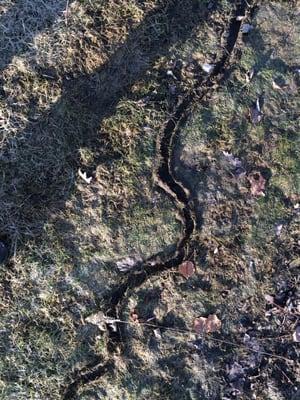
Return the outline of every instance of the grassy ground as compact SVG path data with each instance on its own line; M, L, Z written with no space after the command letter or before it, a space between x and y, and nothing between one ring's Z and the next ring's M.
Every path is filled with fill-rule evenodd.
M179 213L170 198L156 187L154 176L157 163L156 147L161 128L174 109L176 99L191 89L203 64L213 65L222 54L234 1L182 0L44 1L8 0L0 3L0 51L0 129L1 199L0 238L9 247L10 257L0 268L0 399L61 399L76 371L107 357L107 335L84 319L98 311L103 299L123 273L117 267L117 262L128 257L142 260L154 254L172 249L182 230ZM250 32L241 36L229 69L222 84L195 106L192 116L176 140L173 164L176 176L189 186L199 226L189 245L197 273L186 281L175 269L150 279L126 298L121 316L124 321L122 354L114 353L115 369L97 381L80 388L76 397L83 400L106 399L297 399L299 395L299 348L292 336L299 321L299 169L300 8L297 2L271 1L262 4L254 14ZM192 332L194 318L216 313L222 322L222 331L202 339ZM252 176L261 176L263 195L253 195ZM258 99L261 109L261 122L253 124L253 112ZM133 312L141 320L161 326L159 330L132 321Z

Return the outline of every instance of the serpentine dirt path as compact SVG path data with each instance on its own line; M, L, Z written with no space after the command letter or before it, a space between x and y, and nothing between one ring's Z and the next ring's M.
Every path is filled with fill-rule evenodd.
M159 164L156 175L156 183L167 195L171 196L182 217L183 225L183 231L174 251L166 260L158 259L154 256L150 257L142 266L127 273L117 284L103 301L101 307L104 312L114 318L118 318L122 313L122 304L129 298L132 291L140 286L150 277L177 266L188 258L188 245L196 228L195 215L193 208L193 203L189 191L184 182L177 179L171 165L174 149L174 140L191 115L195 106L208 94L219 86L225 78L241 29L243 18L236 17L252 16L254 11L258 6L258 1L243 0L238 2L227 30L227 42L220 60L216 63L210 75L200 78L194 87L178 104L172 116L166 123L158 141L158 152ZM114 371L113 354L117 344L121 342L121 326L118 332L110 332L108 350L112 357L107 361L103 360L77 372L63 394L63 400L74 398L79 388L98 379L105 373Z

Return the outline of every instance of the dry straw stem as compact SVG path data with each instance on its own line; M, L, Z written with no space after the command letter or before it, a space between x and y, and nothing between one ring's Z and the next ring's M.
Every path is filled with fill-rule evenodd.
M249 349L248 347L241 343L236 343L231 341L220 339L215 338L211 336L204 335L199 336L204 340L221 343L229 345L236 348L241 348L251 353L252 352L265 355L274 358L283 360L289 362L293 362L293 360L287 358L282 356L276 355L276 354L258 350L253 349ZM118 319L117 322L118 323L126 324L135 326L140 325L146 326L157 329L163 329L179 333L196 335L195 331L188 329L171 328L171 327L144 322L134 322L126 321ZM278 339L284 338L291 337L291 335L282 335L276 338L272 337L268 338L269 337L260 338L256 340L264 341L271 340L274 342Z

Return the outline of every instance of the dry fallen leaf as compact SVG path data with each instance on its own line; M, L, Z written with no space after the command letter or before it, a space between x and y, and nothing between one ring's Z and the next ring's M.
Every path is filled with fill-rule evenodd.
M250 183L251 186L250 191L253 196L265 196L265 192L264 194L266 180L263 177L260 172L256 171L253 171L248 177L248 179Z
M167 75L171 77L175 80L177 80L177 79L173 72L171 71L173 70L168 70L167 73Z
M194 321L194 330L197 334L201 334L206 332L206 324L207 318L203 317L199 317L201 318L196 318Z
M255 72L254 69L252 69L248 71L245 76L246 82L249 83L252 79L254 75Z
M132 310L130 313L130 318L135 322L139 322L139 317L135 310Z
M289 264L290 268L296 268L300 267L300 256L299 258L293 259Z
M205 72L209 74L212 72L215 66L214 64L205 63L201 65L202 68L204 72Z
M117 268L122 272L127 272L132 269L139 264L142 260L140 257L135 257L137 258L131 257L127 257L124 259L116 262Z
M122 322L118 319L112 319L114 318L105 317L105 323L114 331L112 332L117 332L117 322Z
M262 118L263 115L261 110L260 103L259 99L258 98L253 106L250 110L250 118L251 122L255 125L261 122Z
M153 330L154 335L156 338L156 339L160 340L162 339L161 332L159 328Z
M192 276L195 272L195 267L193 262L189 261L186 261L181 264L180 263L179 269L179 273L186 278L188 278Z
M222 324L218 317L214 314L212 314L207 317L208 318L204 317L196 318L194 321L194 330L197 334L201 334L214 332L220 330Z
M228 162L228 163L237 168L242 166L242 162L238 158L233 156L231 153L224 151L222 152Z
M92 180L92 177L87 177L87 173L86 172L82 172L80 168L78 171L79 176L88 184L90 184Z
M235 380L239 379L244 376L245 370L244 372L244 368L239 364L240 363L234 362L228 370L228 377L230 382L237 381Z
M293 335L293 341L296 342L300 342L300 325L298 325L295 330L294 334Z
M283 225L284 224L278 224L275 228L275 232L276 236L280 236L282 231Z
M282 89L273 79L272 84L272 86L274 90L282 90Z
M267 303L272 304L274 303L274 297L270 295L266 294L264 297Z
M102 331L106 331L105 314L104 316L103 312L100 312L93 314L85 318L85 321L88 323L98 326L98 328Z
M86 317L85 320L86 322L97 326L102 332L106 331L106 326L109 325L115 333L117 331L117 327L116 323L121 321L120 320L111 318L106 316L103 312L99 312Z

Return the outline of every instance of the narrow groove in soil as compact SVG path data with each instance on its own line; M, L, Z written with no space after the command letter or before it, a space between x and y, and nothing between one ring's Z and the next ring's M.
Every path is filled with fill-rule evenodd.
M228 33L227 42L222 56L215 66L210 76L198 83L196 87L192 91L188 93L178 105L172 117L166 124L161 137L159 148L159 154L161 162L157 172L157 177L158 185L169 195L171 193L174 200L183 217L184 223L183 235L178 241L176 248L171 257L166 262L145 263L142 269L132 271L112 290L108 296L103 299L101 308L111 315L117 317L119 305L126 297L126 293L141 286L148 278L152 276L179 265L186 257L186 247L190 240L194 232L196 226L189 198L188 191L185 187L183 182L180 182L174 177L171 166L171 162L173 151L173 143L174 137L178 134L180 129L184 126L191 114L197 99L197 103L206 96L212 87L218 87L223 80L227 69L230 58L234 50L240 31L242 21L237 20L237 16L243 16L247 14L253 17L253 12L258 6L258 1L243 0L238 3L228 29ZM93 366L87 371L78 371L74 380L67 388L63 396L64 400L71 399L75 397L79 387L92 382L98 379L107 372L112 372L114 369L113 361L109 360L105 363L100 363ZM112 355L117 344L121 339L119 334L113 333L109 337L108 349Z

